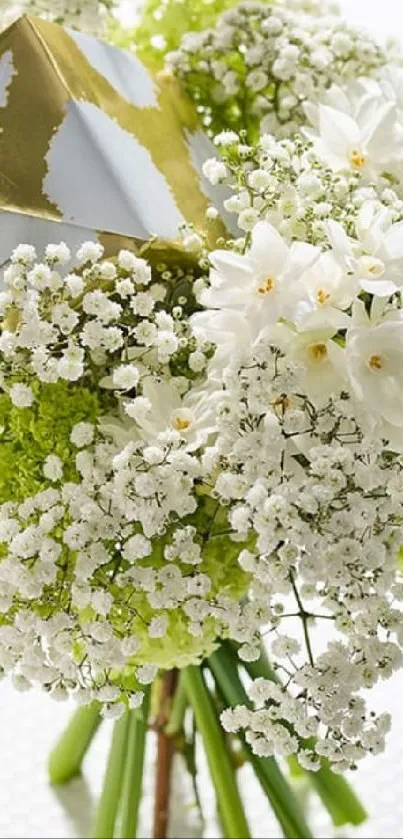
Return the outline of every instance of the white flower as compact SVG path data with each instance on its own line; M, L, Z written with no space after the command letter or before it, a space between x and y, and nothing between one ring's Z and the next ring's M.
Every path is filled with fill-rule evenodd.
M372 99L364 98L358 110L355 119L351 114L323 104L319 105L318 114L319 120L318 135L306 129L307 134L312 139L317 153L335 170L349 169L362 172L371 177L391 167L397 160L402 159L402 136L396 118L396 109L392 103L383 101L377 97Z
M131 537L125 544L122 553L125 559L131 562L134 562L149 555L152 551L152 546L150 541L140 534Z
M33 264L37 257L35 248L33 246L26 244L19 244L13 251L11 257L11 261L12 263L24 265L24 266Z
M276 183L275 179L269 172L264 169L256 169L251 172L248 178L249 184L253 189L258 190L264 190L268 188L273 182Z
M96 262L102 258L104 251L103 246L96 242L88 241L84 242L77 252L77 257L79 264L84 264L88 262L92 263Z
M193 351L189 356L188 361L190 369L194 372L198 373L205 369L207 362L206 356L202 352L198 351Z
M236 254L230 251L215 251L209 256L213 268L210 275L211 286L200 294L200 301L204 307L234 312L247 320L252 341L256 340L262 331L275 324L284 313L289 302L289 282L296 282L306 266L312 263L317 257L319 252L311 246L296 244L289 248L274 228L266 222L259 222L253 230L251 247L245 255ZM238 323L234 320L235 330Z
M133 693L132 693L129 698L129 707L134 710L140 707L141 707L144 697L144 693L141 691L137 691Z
M400 318L395 320L387 320L376 325L368 324L354 327L347 335L346 357L348 373L353 390L359 400L365 403L369 418L372 416L381 418L387 423L403 431L403 320Z
M253 340L249 322L243 314L233 311L208 310L196 313L191 317L191 324L194 334L198 339L210 342L218 347L218 353L214 356L213 364L218 364L219 373L222 374L223 366L235 357L241 358L250 347Z
M343 389L346 377L346 371L345 350L332 339L335 330L325 329L295 333L285 327L279 334L279 344L289 356L304 365L303 387L304 391L319 404L328 399L329 395L336 393Z
M84 369L84 352L81 348L74 346L69 346L58 362L57 367L58 375L63 379L70 381L76 381L83 375Z
M290 301L286 312L300 330L329 329L337 330L348 327L351 318L344 311L351 305L355 291L355 285L353 279L345 274L340 264L330 252L325 252L301 275L299 281L290 288Z
M21 383L17 383L10 388L9 395L14 406L20 408L30 407L34 401L34 395L31 387Z
M168 360L170 356L174 354L178 348L179 344L178 339L172 331L168 330L159 330L156 339L156 343L159 358L163 361Z
M182 398L174 385L168 382L160 382L149 377L143 383L143 396L147 401L148 409L146 413L137 413L136 420L145 439L153 442L160 433L171 430L181 437L188 451L196 449L205 440L214 429L215 418L213 393L211 396L206 389L198 391L193 389Z
M63 242L60 242L58 245L54 244L50 244L46 246L45 253L46 257L52 264L65 265L71 258L71 252L67 245Z
M225 164L214 157L205 161L203 165L202 170L204 175L211 184L215 186L225 179L227 175L227 168Z
M107 261L103 261L98 267L98 276L102 279L111 280L115 279L117 275L117 271L116 267L113 262Z
M334 221L328 221L328 230L335 255L354 276L355 280L364 291L379 297L390 296L403 287L403 222L392 223L392 215L390 211L372 201L367 201L361 206L356 223L357 239L349 238L340 224Z
M70 294L74 298L79 296L82 294L84 287L84 281L78 274L72 273L66 277L65 282L67 288Z
M234 144L239 142L239 138L237 134L233 131L228 130L224 130L215 136L214 143L219 146L226 147Z
M201 236L195 232L191 232L184 236L183 241L183 246L186 251L191 252L199 252L203 245L203 240Z
M76 446L80 448L89 445L93 441L94 435L94 426L90 423L84 422L80 422L73 426L70 436L70 441Z
M115 369L113 373L113 386L118 389L127 390L131 390L137 386L139 379L139 370L135 365L131 364L122 365Z
M49 455L46 459L43 466L43 471L44 475L48 480L55 481L59 481L63 476L63 464L60 458L56 455Z

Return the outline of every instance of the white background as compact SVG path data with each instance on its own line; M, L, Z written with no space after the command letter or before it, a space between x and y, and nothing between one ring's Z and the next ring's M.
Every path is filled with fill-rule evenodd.
M91 804L99 791L111 727L104 724L86 761L84 776L59 791L51 790L46 777L46 756L52 744L68 719L69 709L55 703L39 693L16 694L7 683L0 684L0 837L36 839L40 837L84 837L89 835ZM378 710L389 709L394 717L394 725L385 755L364 762L354 777L354 782L362 797L371 817L366 826L358 831L338 831L338 837L403 837L403 797L401 792L403 773L403 713L402 709L403 673L376 690L375 704ZM381 39L390 35L403 37L403 0L345 0L341 4L346 16L351 22L369 28ZM279 837L279 830L268 816L266 804L259 795L250 776L245 774L241 785L253 797L254 835ZM313 818L317 825L317 834L327 838L335 835L314 801ZM146 835L151 805L149 793L145 799L143 809L144 828L141 836ZM128 22L136 4L136 0L125 0L121 6ZM207 798L207 806L211 811L212 803L206 792L208 786L204 774L202 785ZM217 836L213 818L208 830L209 836ZM180 828L177 823L172 829L172 835L180 836ZM189 835L185 827L181 835Z

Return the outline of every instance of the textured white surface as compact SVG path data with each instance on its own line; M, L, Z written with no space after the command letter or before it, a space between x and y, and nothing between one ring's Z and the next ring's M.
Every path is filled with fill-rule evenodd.
M32 839L65 839L89 836L91 807L100 789L111 727L104 723L86 760L84 776L58 791L50 789L46 776L46 758L52 744L67 722L70 710L64 705L59 705L39 693L16 694L8 683L2 682L0 690L0 837ZM391 711L394 721L385 755L364 761L354 778L355 786L370 814L370 821L360 830L339 831L337 835L373 839L403 837L403 797L400 790L403 765L403 715L402 711L403 673L377 688L374 705L381 710L386 708ZM403 5L400 0L345 0L342 4L347 17L352 21L369 27L381 37L399 34L399 27L403 20ZM247 771L242 777L242 787L252 802L254 835L275 838L281 834L268 813L267 805L262 799L253 779ZM208 791L207 776L203 770L202 790L210 818L206 834L210 837L218 836L214 824L214 803ZM319 807L314 802L313 815L317 835L328 839L335 835ZM146 836L151 807L151 790L147 790L142 809L142 837ZM182 833L177 823L172 828L172 836L190 835L190 830ZM130 0L124 4L131 10L135 0Z

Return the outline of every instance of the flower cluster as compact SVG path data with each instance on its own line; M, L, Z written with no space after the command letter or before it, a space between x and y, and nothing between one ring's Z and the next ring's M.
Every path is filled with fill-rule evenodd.
M252 576L248 603L230 622L230 633L241 644L240 655L247 660L259 657L259 633L263 623L274 636L271 650L280 684L259 681L252 687L251 698L259 703L256 711L241 707L223 714L223 723L230 731L246 727L249 741L260 755L298 753L303 765L319 769L318 756L326 756L340 770L352 765L367 752L381 749L389 720L367 715L359 691L388 676L403 662L400 601L403 591L396 575L398 549L402 539L403 443L403 322L398 284L403 274L402 224L390 221L381 234L382 250L370 252L346 236L341 225L333 222L334 241L349 243L348 260L341 256L343 249L322 250L307 243L288 244L268 222L259 222L252 231L251 246L244 255L225 250L211 253L211 282L200 292L200 301L208 310L192 316L196 334L215 343L218 351L210 363L211 375L222 375L224 388L216 441L204 454L215 477L214 494L226 506L233 537L254 544L240 552L240 566ZM312 623L334 623L328 646L322 647L326 632L311 640ZM379 217L372 217L371 233L375 242ZM303 625L303 644L294 628L299 619ZM315 734L316 745L307 747L306 741Z
M403 535L403 70L386 62L375 43L347 27L316 0L294 0L286 5L244 4L222 17L214 31L188 37L172 61L213 128L228 123L215 139L222 156L205 161L204 172L212 184L229 186L224 209L236 214L240 236L209 253L198 230L183 229L183 249L166 265L146 245L138 254L124 249L108 260L98 242L85 242L74 256L65 244L48 245L41 261L30 244L16 247L4 272L4 289L0 295L0 431L0 669L11 674L20 690L38 682L57 699L73 695L78 702L101 701L106 715L117 717L142 701L142 685L152 681L158 668L184 667L210 654L224 636L233 640L245 665L259 658L262 633L268 640L274 677L256 679L249 688L250 704L223 711L222 720L227 731L243 731L256 754L296 756L303 767L315 771L326 758L340 772L381 749L391 720L368 710L363 692L403 665L403 581L397 565ZM263 116L265 131L254 143L252 138Z
M221 608L215 597L238 598L246 589L248 576L236 563L241 546L228 544L226 515L203 489L201 461L194 455L214 426L213 396L200 387L213 348L192 336L184 309L188 299L177 291L196 284L192 273L158 264L155 268L129 251L121 251L114 261L103 259L102 246L88 241L76 253L73 270L70 251L64 244L48 246L42 263L31 245L17 247L4 274L6 288L0 299L3 327L0 342L2 372L1 523L2 560L0 564L2 626L0 632L0 666L4 672L14 669L19 688L37 681L58 698L73 693L77 701L88 702L95 698L105 703L105 713L120 714L126 701L140 701L139 683L153 679L157 668L196 661L213 648L222 626ZM214 555L222 550L223 561L217 566Z
M29 14L36 15L86 31L92 34L102 31L103 25L103 17L106 11L112 10L116 4L113 0L50 0L18 0L14 4L4 0L0 0L0 30L9 25L22 14Z
M285 237L315 244L330 244L330 230L328 222L337 221L353 236L364 204L368 206L369 201L380 210L385 208L393 221L401 220L403 213L402 193L395 178L394 189L387 178L368 181L363 172L348 168L333 171L325 159L316 152L311 141L298 133L293 139L277 141L271 134L263 134L256 145L247 145L233 132L220 132L215 139L221 153L219 158L209 158L204 165L204 174L212 184L224 184L234 193L224 200L225 211L236 215L239 232L247 236L259 220L269 221ZM243 240L237 243L238 248L244 244Z
M179 78L197 105L205 126L214 134L223 129L246 130L249 139L256 139L261 122L264 130L282 137L290 136L304 120L303 103L317 101L329 86L362 76L372 76L385 61L385 56L373 39L345 23L342 19L329 15L329 4L277 2L268 4L245 2L221 15L215 27L200 33L189 33L183 37L180 48L167 57L168 65Z

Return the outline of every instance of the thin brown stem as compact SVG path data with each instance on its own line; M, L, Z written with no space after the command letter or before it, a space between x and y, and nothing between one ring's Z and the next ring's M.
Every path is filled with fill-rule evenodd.
M166 734L166 727L169 719L172 700L176 690L178 678L178 670L166 671L163 677L160 709L154 725L157 732L157 759L154 816L153 839L166 839L168 831L169 815L169 805L173 759L175 750L175 740Z

